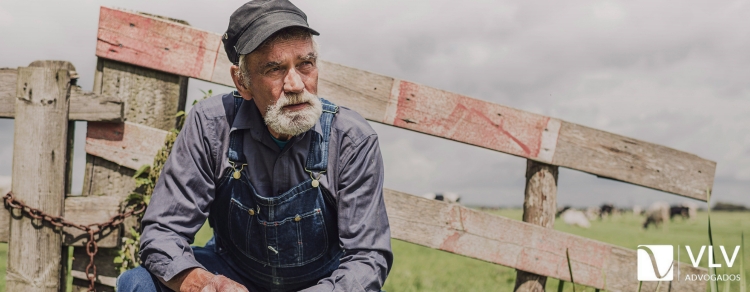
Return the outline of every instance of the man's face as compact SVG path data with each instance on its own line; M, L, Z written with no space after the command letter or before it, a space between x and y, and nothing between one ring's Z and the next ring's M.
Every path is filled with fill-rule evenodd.
M271 131L278 138L287 138L305 131L314 125L320 115L320 103L316 96L318 76L317 61L311 37L302 39L279 40L258 49L247 56L246 63L249 74L249 87L238 86L238 90L244 99L251 99L255 102Z

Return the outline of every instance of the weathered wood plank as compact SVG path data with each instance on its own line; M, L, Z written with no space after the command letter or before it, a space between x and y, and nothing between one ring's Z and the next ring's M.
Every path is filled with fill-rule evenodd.
M220 35L196 29L179 23L167 21L158 18L109 8L103 6L100 10L100 18L96 54L99 57L116 60L131 64L184 76L192 77L207 80L212 80L213 70L216 63L218 53L223 50Z
M69 197L65 199L65 217L68 221L83 225L106 222L115 215L119 213L120 205L122 201L118 198L106 196L82 197ZM64 230L64 244L68 246L83 246L88 239L88 234L77 229L66 227ZM120 241L118 237L108 236L116 230L103 230L102 233L97 235L96 239L99 247L103 248L112 247L117 247Z
M172 129L175 125L175 115L177 111L184 108L180 103L186 101L185 97L188 79L181 76L99 58L94 87L101 90L100 94L120 98L124 103L124 115L127 122L143 126L166 130ZM131 167L138 167L144 164L152 164L153 153L148 159L135 161L130 156L130 162L121 161L124 166L98 157L93 155L87 154L86 172L84 178L83 196L110 196L122 201L129 194L135 190L134 171ZM116 229L109 235L119 242L122 236L121 229ZM145 145L160 145L154 148L159 149L164 140L162 138L155 141L147 141ZM104 262L114 260L111 256L101 258ZM89 123L93 133L96 129L96 123ZM123 138L126 143L130 134L123 134ZM126 144L126 149L131 145L137 145L137 143ZM133 225L123 224L125 228L129 228ZM76 247L76 253L82 248Z
M63 216L63 201L65 196L67 152L67 136L70 78L69 70L74 70L70 63L59 61L31 63L38 66L19 68L16 84L15 105L16 120L14 132L13 172L12 189L16 198L35 208L54 216ZM8 261L5 278L7 291L57 291L60 283L62 236L49 224L32 220L28 215L20 215L9 223Z
M385 198L393 238L470 257L536 274L570 281L565 251L569 250L573 272L576 283L610 291L636 291L638 286L636 264L636 251L581 237L523 222L493 215L454 204L431 200L386 189ZM705 291L705 282L690 282L683 279L672 281L672 291ZM679 265L681 274L706 274L707 270L683 263ZM656 282L644 282L644 291L654 291Z
M0 118L13 117L15 112L16 87L17 75L17 68L0 68Z
M535 225L474 210L455 204L431 200L387 189L384 194L393 238L518 269L540 275L569 281L565 249L569 250L576 283L610 291L633 291L637 290L636 251L577 236ZM76 220L91 222L104 222L119 209L116 201L105 200L100 197L81 197L72 202L71 198L66 199L66 216L78 213L86 219L76 216ZM672 291L705 291L705 282L686 282L682 277L672 282ZM680 263L680 274L705 274L708 270L693 267L689 264ZM644 291L652 291L656 284L652 282L644 282ZM108 210L84 215L83 208Z
M531 160L527 160L526 178L525 195L523 209L523 221L532 224L551 229L554 225L557 206L556 201L558 174L558 167L538 162ZM517 273L514 291L519 292L545 291L547 276L534 274L517 268Z
M94 260L97 270L97 276L95 280L95 288L97 292L115 292L114 287L116 284L116 278L119 274L119 269L112 259L117 256L118 249L106 248L100 248ZM73 278L72 291L82 292L87 291L90 284L84 271L89 263L89 258L84 248L76 247L73 252L73 259L72 267L70 274Z
M84 91L77 86L72 88L71 97L70 120L96 122L120 122L124 121L124 104L120 99L109 96L103 96L89 92Z
M696 155L650 143L563 121L557 144L557 149L552 164L576 169L603 177L633 183L647 187L704 201L707 199L706 191L712 189L716 166L715 162L700 158Z
M146 164L150 165L153 161L154 156L163 147L165 138L168 132L166 131L128 122L123 123L89 123L86 140L86 153L100 157L125 167L136 170Z
M80 87L76 86L71 88L70 97L69 116L69 120L74 121L91 121L114 122L119 122L123 121L123 105L122 101L116 98L100 95L84 91ZM13 118L15 114L15 84L17 77L17 69L4 68L0 70L0 118Z
M715 163L691 154L593 129L445 91L320 60L319 94L362 114L366 119L551 164L575 169L605 177L705 201L705 192L713 186ZM229 74L230 65L221 46L219 35L137 14L108 8L102 8L97 56L230 86L234 86Z

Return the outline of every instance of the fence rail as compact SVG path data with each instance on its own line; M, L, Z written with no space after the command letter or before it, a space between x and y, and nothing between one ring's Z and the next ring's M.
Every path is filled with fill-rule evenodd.
M351 108L370 120L534 160L582 171L596 175L700 200L706 201L706 189L712 189L716 163L682 151L503 106L426 86L328 62L320 61L319 93L334 102ZM100 13L99 31L96 53L99 57L234 87L229 71L231 65L222 47L220 35L151 17L124 11L103 7Z
M554 220L558 166L579 170L600 176L704 201L713 184L716 163L685 152L418 84L320 60L319 94L358 112L369 120L526 158L528 163L523 222L485 213L449 203L434 201L387 189L384 193L393 238L514 268L519 271L516 290L544 286L544 281L533 277L523 280L522 273L570 280L566 252L570 254L572 271L577 283L610 291L635 291L639 285L636 279L636 251L553 230L549 220ZM174 122L174 114L185 107L187 77L233 86L229 73L230 64L224 52L219 35L158 17L101 7L96 53L98 59L93 92L85 92L79 87L70 87L69 119L88 121L86 144L87 161L83 197L65 197L61 208L65 218L80 224L104 222L117 213L125 196L135 188L131 175L141 166L152 162ZM16 118L16 109L24 109L25 87L19 80L19 69L0 69L0 118ZM97 240L101 257L97 259L99 289L111 290L117 273L111 261L122 234L121 227L101 232ZM11 220L9 212L3 208L0 212L0 242L11 242L10 251L22 251L11 225L32 228L26 221ZM81 248L87 235L78 230L65 228L62 237L63 245L76 246L73 256L85 253ZM690 282L678 279L669 284L673 291L705 291L705 281ZM705 274L707 270L678 262L678 272L688 274ZM74 261L73 270L65 272L79 279L85 279L80 261ZM69 184L70 164L67 160L68 173L57 172L55 180ZM21 194L39 182L24 180ZM658 283L644 282L644 289L653 290ZM539 200L548 202L543 206L533 206ZM68 140L67 153L71 153L72 145ZM67 125L56 125L67 132Z

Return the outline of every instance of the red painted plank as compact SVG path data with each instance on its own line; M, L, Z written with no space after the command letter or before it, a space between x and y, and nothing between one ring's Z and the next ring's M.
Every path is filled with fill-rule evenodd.
M512 154L533 159L539 158L544 130L550 118L453 93L405 81L400 80L396 116L392 123L396 126Z
M96 55L100 57L185 76L207 80L211 80L219 51L223 49L219 35L189 27L184 25L124 11L103 7L100 11L100 16Z
M151 164L155 155L163 147L166 136L169 132L129 122L121 123L111 123L89 122L88 125L85 150L89 154L100 157L126 167L133 169L137 169L146 164Z
M320 60L320 93L334 102L353 109L369 120L383 123L555 165L561 166L705 201L705 191L712 188L716 163L691 154L661 146L593 129L449 92ZM97 54L101 57L234 87L229 71L231 65L224 54L219 35L153 17L102 7Z

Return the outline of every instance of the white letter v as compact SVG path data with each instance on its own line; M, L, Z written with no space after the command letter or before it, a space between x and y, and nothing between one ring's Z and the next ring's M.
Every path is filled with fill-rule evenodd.
M691 246L685 245L686 249L688 253L692 263L694 267L698 267L703 254L705 249L705 246L701 246L701 248L697 257L697 259L694 257L690 247Z

